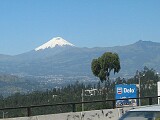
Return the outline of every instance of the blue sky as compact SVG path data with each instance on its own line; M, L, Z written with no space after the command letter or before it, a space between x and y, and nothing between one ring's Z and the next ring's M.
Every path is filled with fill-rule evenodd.
M131 44L141 39L147 41L160 42L160 0L0 0L0 54L6 54L13 55L18 54L32 50L37 47L51 39L51 38L59 36L62 37L78 47L107 47L123 45Z

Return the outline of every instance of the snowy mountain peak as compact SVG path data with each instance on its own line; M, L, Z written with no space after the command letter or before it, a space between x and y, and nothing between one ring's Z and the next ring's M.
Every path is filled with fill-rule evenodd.
M51 40L44 44L36 48L35 51L42 50L48 48L54 48L56 46L75 46L72 44L60 37L54 37L56 38L52 38Z

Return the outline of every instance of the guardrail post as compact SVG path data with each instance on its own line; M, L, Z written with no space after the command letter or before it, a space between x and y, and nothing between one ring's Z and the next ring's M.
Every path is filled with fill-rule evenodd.
M149 97L149 105L152 105L152 97Z
M116 100L113 100L112 103L112 107L113 109L116 108Z
M72 106L72 112L76 112L75 105L75 103L73 103Z
M31 107L27 107L27 115L28 117L31 116Z

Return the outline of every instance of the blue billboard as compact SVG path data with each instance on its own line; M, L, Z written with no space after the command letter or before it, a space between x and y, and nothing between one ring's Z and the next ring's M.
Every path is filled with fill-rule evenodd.
M116 91L115 97L116 99L129 98L136 98L137 96L137 92L136 85L132 84L128 85L124 85L120 84L121 85L116 85L116 89L115 87Z

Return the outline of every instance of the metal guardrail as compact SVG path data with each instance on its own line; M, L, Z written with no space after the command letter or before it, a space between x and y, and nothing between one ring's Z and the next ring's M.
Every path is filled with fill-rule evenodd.
M27 116L31 116L32 114L31 109L34 108L46 107L53 106L58 106L63 105L61 106L68 105L72 105L72 112L76 112L76 105L79 104L95 103L104 102L108 102L108 101L112 102L112 107L113 109L116 108L116 101L118 100L122 100L137 99L148 99L149 101L148 105L152 105L153 99L153 98L157 98L160 97L160 96L146 96L148 97L133 98L118 99L114 99L102 100L91 101L77 102L70 102L64 103L50 104L38 105L24 106L16 107L12 107L0 108L1 111L17 109L27 109Z

